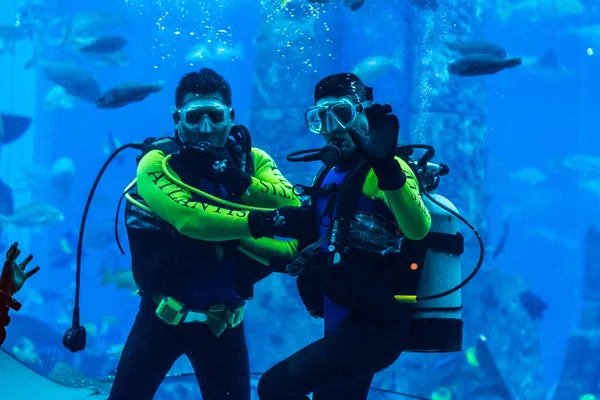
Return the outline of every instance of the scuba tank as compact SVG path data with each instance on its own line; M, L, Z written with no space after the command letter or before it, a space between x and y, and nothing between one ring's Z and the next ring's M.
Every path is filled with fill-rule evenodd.
M433 353L462 351L463 326L461 289L477 274L483 262L484 254L483 242L477 230L460 214L452 202L437 192L441 176L447 175L450 171L446 165L430 163L434 153L433 147L423 145L399 146L398 151L410 157L415 148L424 148L428 151L417 161L410 160L409 164L418 178L424 203L431 215L431 225L430 232L424 240L426 249L425 259L417 289L416 303L412 305L413 310L406 352L429 352ZM464 239L460 231L461 222L470 228L478 240L480 247L480 255L477 265L466 279L462 278L461 256L464 251Z
M461 243L452 243L450 239L460 237L460 221L455 215L459 213L455 206L445 197L437 193L437 188L427 192L435 202L425 195L423 200L431 216L430 238L433 234L438 237L438 242L434 247L428 243L422 272L417 291L417 299L440 293L446 289L458 286L462 280L461 255L463 251ZM412 352L442 352L461 351L463 334L462 305L461 289L446 296L429 300L417 300L411 317L411 321L408 345L405 351ZM444 242L441 238L448 238L449 242ZM443 204L444 208L437 204Z

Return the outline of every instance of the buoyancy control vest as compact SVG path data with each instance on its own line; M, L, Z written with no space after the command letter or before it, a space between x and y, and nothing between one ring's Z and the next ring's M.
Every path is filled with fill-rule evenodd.
M292 272L299 269L304 264L308 265L298 276L297 284L300 295L312 315L323 316L323 294L336 303L356 313L389 315L400 308L400 304L394 299L394 294L412 289L415 293L421 271L403 268L408 250L402 248L404 243L395 223L386 216L374 213L367 213L357 208L369 168L364 160L348 171L340 185L321 185L331 169L324 167L317 175L311 188L304 188L304 192L310 196L314 205L316 196L328 196L328 203L324 214L333 213L328 233L310 244L300 242L301 254L288 268ZM419 249L419 263L424 261L424 250ZM328 252L322 252L323 242L327 243ZM324 215L316 218L322 224ZM404 271L408 271L401 277L396 275Z
M269 268L245 255L237 250L238 241L210 242L196 240L180 234L173 226L159 217L142 209L127 201L125 209L125 219L132 260L132 271L135 280L142 292L153 293L158 292L173 293L177 288L172 287L192 268L197 268L203 264L226 261L233 263L236 294L246 300L253 298L253 285L273 272ZM162 138L149 138L144 141L141 155L137 157L137 162L151 150L160 150L166 155L175 154L182 150L182 145L172 136ZM230 140L227 145L234 161L252 175L254 171L254 162L250 146L239 147L235 140ZM245 127L237 126L232 129L233 134L239 132L243 135L249 135ZM133 190L129 192L130 196L144 204L143 199ZM189 182L188 171L177 171L185 182ZM239 203L239 199L229 197L227 200Z
M329 197L335 204L328 207L336 210L333 226L328 235L314 242L303 240L300 244L301 251L298 259L288 267L288 272L298 271L297 286L302 300L311 315L318 317L323 317L323 294L353 313L388 316L400 309L412 308L418 329L414 328L409 351L456 351L462 349L462 318L453 314L462 307L458 290L458 306L455 297L446 299L453 303L443 307L429 308L435 313L435 318L428 318L428 309L413 303L417 295L432 294L449 283L446 279L432 291L425 288L436 279L436 274L448 278L448 270L457 271L460 278L460 256L465 248L463 238L455 224L444 232L434 220L431 231L423 240L412 240L399 236L395 223L381 215L362 213L357 207L366 175L363 167L358 166L348 173L337 189L337 195ZM303 188L314 204L314 196L333 189L321 186L330 169L323 166L314 180L311 188ZM444 253L454 258L455 263L450 262L447 269L441 262L431 263ZM431 328L452 328L448 335L432 336ZM404 153L397 153L415 171L415 175L419 178L414 162ZM318 252L325 240L329 243L327 254ZM419 338L425 331L429 332L425 340ZM429 209L436 206L430 202L426 202ZM437 218L439 213L435 210L431 217ZM442 313L449 318L441 318Z

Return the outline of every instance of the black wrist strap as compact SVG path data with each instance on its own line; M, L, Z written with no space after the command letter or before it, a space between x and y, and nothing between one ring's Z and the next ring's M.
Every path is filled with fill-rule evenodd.
M378 187L384 191L391 191L400 189L406 182L406 176L399 164L394 158L391 161L379 164L373 165L373 169L378 179Z

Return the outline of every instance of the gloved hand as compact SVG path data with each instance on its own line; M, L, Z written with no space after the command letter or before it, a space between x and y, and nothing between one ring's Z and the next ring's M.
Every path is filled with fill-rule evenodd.
M28 279L40 270L40 266L37 266L27 272L25 270L30 261L34 258L32 255L27 256L19 265L16 261L21 252L18 248L18 243L15 242L10 248L7 253L6 258L0 277L0 291L1 291L11 296L18 292L23 286L26 280Z
M271 211L250 211L248 218L249 229L252 236L256 239L267 236L277 236L287 238L298 238L306 229L307 222L310 225L314 220L311 206L295 207L287 206Z
M392 113L392 109L390 105L386 104L381 105L375 103L365 108L365 112L369 123L369 133L365 136L352 128L348 131L357 148L367 160L373 169L378 178L380 190L396 190L403 186L406 181L406 176L402 171L399 165L394 158L397 145L400 127L399 121L396 115Z
M187 149L187 157L191 157L191 161L195 167L200 169L200 173L204 178L219 184L227 189L230 195L237 197L245 193L251 183L251 176L244 171L234 162L228 150L224 147L209 147L201 149Z

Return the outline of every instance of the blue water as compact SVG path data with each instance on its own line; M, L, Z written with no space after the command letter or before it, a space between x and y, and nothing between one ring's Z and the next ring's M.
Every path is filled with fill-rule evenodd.
M599 193L581 189L579 172L564 167L563 161L568 155L583 154L600 157L600 142L595 135L600 122L597 72L600 65L593 43L585 38L561 37L557 32L584 22L578 17L563 17L532 24L527 13L515 13L506 24L496 19L494 4L489 4L484 39L504 46L511 55L539 56L551 48L565 67L573 71L570 76L546 77L529 74L518 68L484 78L487 90L488 155L486 184L493 197L488 219L492 236L498 236L507 207L512 210L511 231L506 251L492 264L526 279L531 288L550 306L538 326L546 386L554 386L560 375L570 333L578 325L581 300L582 239L587 226L600 224ZM23 71L22 66L32 55L31 43L19 44L15 55L0 53L0 112L31 116L34 123L21 139L2 147L0 177L13 187L21 183L20 173L35 164L48 168L59 157L70 157L78 168L71 195L60 200L46 182L40 186L13 192L17 207L33 202L49 202L60 208L66 220L41 230L6 228L2 243L21 241L24 253L33 253L42 270L27 288L61 291L65 297L26 303L21 313L42 319L61 333L68 325L56 321L61 313L69 316L75 272L70 268L48 268L47 263L57 252L58 239L69 229L78 228L85 200L94 178L106 158L101 145L110 132L124 143L173 133L170 107L174 104L174 91L181 76L202 66L184 61L184 56L206 33L224 30L231 44L242 43L243 59L211 65L228 80L232 88L237 122L251 126L256 56L253 36L269 15L264 9L276 9L270 2L236 1L207 1L202 5L172 1L146 2L139 0L124 2L114 0L101 4L91 1L47 3L57 16L79 11L102 11L117 13L124 8L128 24L115 30L130 40L125 50L131 64L123 68L100 66L80 55L68 56L93 72L103 90L123 81L132 80L143 82L166 81L162 92L149 95L144 101L114 110L101 110L80 101L72 109L48 111L42 108L45 94L55 85L38 73ZM388 55L410 42L404 41L406 6L401 1L367 0L365 6L355 14L341 7L323 7L315 23L315 35L307 49L323 46L324 70L301 63L287 65L299 77L311 73L317 80L327 74L348 70L367 56ZM139 303L130 290L101 285L102 269L127 269L130 256L121 256L113 243L100 250L91 250L84 255L82 281L82 320L100 325L104 317L115 317L120 321L104 336L96 336L98 354L125 340ZM104 177L90 212L88 232L94 232L94 226L112 221L121 191L135 176L135 154L131 150L123 164L113 163ZM392 104L403 126L408 126L408 88L411 81L405 72L393 68L372 83L378 100ZM294 148L294 138L285 138L286 148L262 139L260 127L253 127L253 143L273 155L285 175L287 167L282 155ZM548 180L533 187L509 177L522 168L536 168L544 172ZM283 354L250 353L259 365L271 365L298 348L289 345ZM0 24L12 26L19 2L12 0L2 3ZM531 233L532 228L550 229L575 243L570 247ZM89 374L104 375L116 366L116 358L100 366L87 367ZM259 303L249 313L260 316L276 309L276 305ZM309 108L313 87L306 87L297 100ZM274 51L272 64L286 64L287 60ZM286 135L286 124L298 122L280 120L281 135ZM309 334L294 341L308 342L314 338ZM56 49L48 49L47 56L57 55ZM121 226L122 243L127 243ZM262 338L250 337L252 343Z

